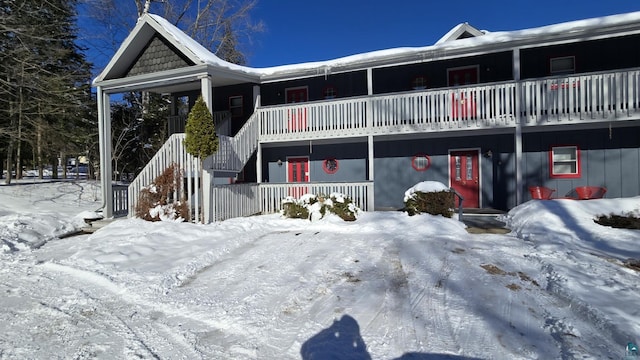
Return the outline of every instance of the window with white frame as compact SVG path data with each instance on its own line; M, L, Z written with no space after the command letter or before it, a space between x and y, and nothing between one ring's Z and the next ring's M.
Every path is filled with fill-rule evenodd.
M580 152L578 146L552 146L550 153L550 174L552 178L576 178L580 177Z
M556 57L550 59L550 71L551 75L571 74L575 73L575 56L566 56L564 57Z
M232 117L241 117L243 114L243 97L241 96L232 96L230 97L229 98L229 110L231 113Z

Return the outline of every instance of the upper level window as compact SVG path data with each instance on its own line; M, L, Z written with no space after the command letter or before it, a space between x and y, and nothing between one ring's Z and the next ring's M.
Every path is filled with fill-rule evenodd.
M427 85L426 78L423 76L416 76L412 81L412 89L417 90L422 89L426 89Z
M232 117L241 117L243 114L243 97L241 96L231 96L233 97L229 97L229 110L231 113Z
M565 57L558 57L550 59L550 71L551 75L571 74L575 73L575 56L567 56Z
M553 178L578 178L581 176L580 171L580 154L578 146L552 146L549 156L550 158L550 176Z
M335 87L333 86L326 86L323 91L323 95L324 99L333 99L337 97L337 92Z

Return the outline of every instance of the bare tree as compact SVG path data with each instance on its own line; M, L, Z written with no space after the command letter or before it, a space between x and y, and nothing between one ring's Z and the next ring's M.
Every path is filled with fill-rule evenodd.
M244 61L245 57L236 55L246 53L247 49L239 47L251 44L253 34L264 31L264 25L261 21L255 22L251 19L250 13L256 7L258 0L136 0L128 2L120 0L85 0L86 12L91 19L92 25L97 30L91 32L85 40L92 48L99 47L102 54L113 54L119 45L136 23L137 18L147 11L160 15L175 25L215 54L224 59L232 59ZM233 39L233 50L229 45L230 34ZM230 50L235 54L231 56L227 55Z

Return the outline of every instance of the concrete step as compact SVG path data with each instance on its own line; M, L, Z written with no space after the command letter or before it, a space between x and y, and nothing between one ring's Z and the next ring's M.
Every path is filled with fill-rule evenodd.
M506 224L500 220L500 214L483 214L475 213L473 214L463 213L462 221L467 227L467 232L477 234L481 233L504 234L509 233L510 229L506 228Z
M86 234L88 234L92 233L109 224L118 219L100 219L98 220L92 220L90 221L86 220L87 225L86 226L82 228L82 232Z

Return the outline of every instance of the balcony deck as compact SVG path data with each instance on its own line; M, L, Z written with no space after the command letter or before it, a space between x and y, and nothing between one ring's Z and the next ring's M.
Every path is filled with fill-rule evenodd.
M631 69L624 71L594 73L569 76L484 84L469 86L358 97L284 105L259 107L255 113L259 122L259 141L263 143L362 136L488 129L501 129L514 128L519 125L523 128L538 126L598 122L640 120L640 69Z

